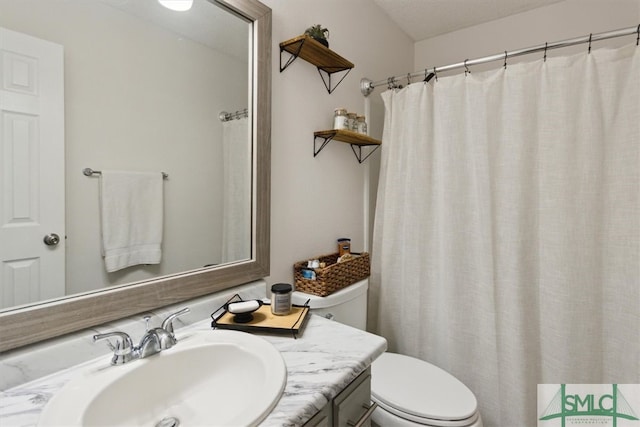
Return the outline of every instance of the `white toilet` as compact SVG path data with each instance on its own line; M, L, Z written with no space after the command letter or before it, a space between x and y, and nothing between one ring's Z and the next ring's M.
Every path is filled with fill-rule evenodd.
M372 417L373 424L383 427L412 427L419 426L466 427L483 427L475 396L463 383L447 372L427 362L407 356L393 353L383 353L372 365L372 400L379 405ZM326 297L320 297L300 292L293 292L293 303L302 305L308 300L313 313L326 317L363 330L366 329L368 280L363 280Z

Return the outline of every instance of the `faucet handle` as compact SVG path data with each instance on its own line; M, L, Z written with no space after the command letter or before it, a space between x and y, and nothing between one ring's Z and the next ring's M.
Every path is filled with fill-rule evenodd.
M161 327L168 332L171 336L175 338L173 324L172 322L178 317L191 311L188 307L169 315L163 322Z
M135 358L133 352L134 350L133 343L129 335L123 332L110 332L106 333L93 335L93 341L95 342L102 339L114 337L119 339L116 343L111 363L113 365L123 364Z

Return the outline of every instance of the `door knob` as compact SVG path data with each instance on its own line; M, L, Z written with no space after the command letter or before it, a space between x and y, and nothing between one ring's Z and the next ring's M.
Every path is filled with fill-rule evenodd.
M58 245L60 241L60 237L56 234L55 233L51 233L51 234L46 235L43 240L45 244L49 246L53 246Z

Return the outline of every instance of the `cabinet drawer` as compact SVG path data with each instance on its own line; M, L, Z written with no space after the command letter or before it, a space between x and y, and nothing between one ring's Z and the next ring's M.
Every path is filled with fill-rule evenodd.
M332 427L332 406L331 401L321 410L317 413L309 420L304 424L304 427Z
M371 378L370 369L367 369L348 386L334 399L333 414L334 426L343 427L353 426L360 422L362 426L370 426L370 422L368 419L372 413L369 409L371 405ZM366 422L363 418L367 418Z

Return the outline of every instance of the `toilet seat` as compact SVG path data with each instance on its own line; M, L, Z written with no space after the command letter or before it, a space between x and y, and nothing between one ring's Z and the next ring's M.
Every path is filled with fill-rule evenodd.
M381 409L413 423L430 426L455 427L471 426L478 421L479 416L476 399L472 392L459 380L445 371L424 361L407 356L393 353L383 353L372 365L372 400L378 404Z
M385 410L378 405L371 418L372 426L377 427L484 427L479 412L471 418L466 420L462 420L458 422L452 421L432 420L424 419L419 422L408 420Z
M425 418L414 417L397 410L393 408L393 412L386 407L377 402L378 406L372 417L372 421L378 426L409 427L483 427L479 412L476 412L472 417L462 420L450 421L429 419ZM406 418L411 417L411 419Z

